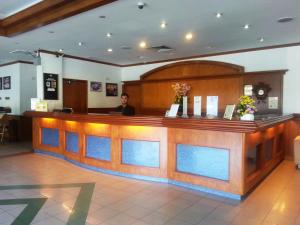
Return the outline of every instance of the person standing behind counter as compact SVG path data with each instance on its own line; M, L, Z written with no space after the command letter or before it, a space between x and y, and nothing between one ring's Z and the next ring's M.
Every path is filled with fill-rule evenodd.
M129 116L133 116L135 114L135 110L134 107L133 107L129 105L128 104L129 95L126 93L122 93L121 96L121 105L116 108L117 113L118 112L120 112L123 114L121 115Z

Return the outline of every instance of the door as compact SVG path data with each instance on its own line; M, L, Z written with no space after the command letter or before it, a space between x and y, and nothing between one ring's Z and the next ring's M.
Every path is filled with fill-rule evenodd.
M88 110L87 105L87 82L88 81L84 80L66 79L68 78L64 79L63 80L63 107L65 107L72 108L75 113L87 113Z

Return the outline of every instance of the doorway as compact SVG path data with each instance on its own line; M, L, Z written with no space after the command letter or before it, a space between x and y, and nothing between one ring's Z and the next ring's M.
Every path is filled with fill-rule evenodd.
M63 107L65 107L72 108L75 113L87 113L88 110L87 105L87 80L80 80L64 78L63 81Z

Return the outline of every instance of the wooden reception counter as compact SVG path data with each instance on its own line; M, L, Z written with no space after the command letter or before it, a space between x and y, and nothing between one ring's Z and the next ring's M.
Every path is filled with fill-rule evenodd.
M293 115L262 117L255 121L248 121L215 119L177 118L173 119L161 117L147 116L141 116L127 117L116 115L84 114L72 114L41 112L26 112L25 116L33 117L33 148L38 152L53 155L67 160L77 165L87 168L111 174L149 180L167 182L177 185L239 199L249 191L283 160L284 156L283 132L286 121L293 119Z

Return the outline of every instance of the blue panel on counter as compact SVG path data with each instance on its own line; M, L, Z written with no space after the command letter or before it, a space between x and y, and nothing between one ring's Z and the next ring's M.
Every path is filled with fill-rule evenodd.
M214 148L198 146L187 145L181 144L177 144L177 171L202 176L224 180L229 180L229 151L225 149Z
M42 128L42 144L45 145L49 145L54 147L58 147L59 145L59 131L58 129L46 128Z
M66 150L71 152L78 153L79 149L79 145L78 147L79 142L79 138L77 133L71 132L66 132Z
M106 137L88 136L87 135L86 141L87 139L86 150L86 156L89 157L101 160L111 161L111 139Z
M150 141L146 141L128 140L124 139L123 141L122 139L122 163L125 164L150 167L159 167L160 165L160 143L158 142Z

